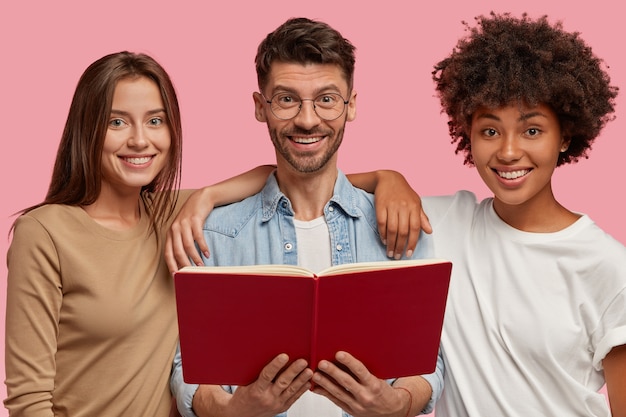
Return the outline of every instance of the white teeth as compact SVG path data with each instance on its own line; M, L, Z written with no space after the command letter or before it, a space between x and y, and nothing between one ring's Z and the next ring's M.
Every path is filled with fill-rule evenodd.
M531 171L527 169L526 170L508 171L504 172L500 171L497 171L497 174L501 177L507 179L516 179L525 175L529 173Z
M321 140L321 137L311 137L307 138L297 137L293 137L292 140L297 143L304 144L309 144L317 142Z
M132 164L139 165L144 164L150 161L151 157L137 157L133 158L124 158L124 160Z

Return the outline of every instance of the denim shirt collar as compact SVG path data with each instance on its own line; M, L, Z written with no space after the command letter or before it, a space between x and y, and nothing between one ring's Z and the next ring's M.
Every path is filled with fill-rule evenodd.
M327 213L328 207L332 204L339 207L349 216L355 218L361 217L361 212L357 206L357 199L355 193L355 189L341 170L338 170L338 173L334 188L333 195L324 208L324 212ZM283 206L288 214L293 215L293 209L290 201L281 191L278 185L274 171L268 178L265 186L262 191L262 204L263 222L267 222L275 215L279 205L285 203Z

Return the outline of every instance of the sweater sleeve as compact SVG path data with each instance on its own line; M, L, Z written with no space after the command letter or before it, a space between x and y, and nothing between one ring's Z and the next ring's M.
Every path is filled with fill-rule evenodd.
M7 258L8 273L7 286L5 356L7 396L4 402L11 416L53 417L52 400L56 368L55 359L60 309L62 301L62 287L59 262L54 243L45 229L37 220L27 215L23 215L17 220Z

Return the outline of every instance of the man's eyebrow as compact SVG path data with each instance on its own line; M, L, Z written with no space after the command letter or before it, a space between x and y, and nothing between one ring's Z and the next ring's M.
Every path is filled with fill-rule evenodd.
M330 92L341 94L341 89L337 85L333 84L329 84L321 87L315 90L313 94L316 97L322 94ZM294 88L281 85L276 85L273 89L271 93L273 95L280 92L285 92L294 94L300 96L300 95Z

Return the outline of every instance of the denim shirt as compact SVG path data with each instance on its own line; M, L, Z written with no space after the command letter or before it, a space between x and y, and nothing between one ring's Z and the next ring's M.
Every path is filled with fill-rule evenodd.
M215 208L207 219L203 227L204 235L210 250L210 258L203 258L205 265L223 266L265 264L297 264L297 243L293 209L290 201L280 190L274 175L270 175L263 190L257 194L242 201L227 206ZM339 170L332 198L324 207L324 214L330 234L332 265L351 263L389 260L378 233L373 195L352 186L343 173ZM192 408L192 399L199 385L183 383L180 352L177 348L171 379L172 392L176 396L179 412L185 417L195 417ZM422 376L431 384L433 394L423 413L430 413L443 388L443 362L441 354L438 359L437 370L432 374ZM411 258L427 258L434 257L433 245L429 235L421 233L418 245ZM236 386L222 386L227 392L233 393ZM286 412L275 417L286 417ZM343 411L344 417L350 416Z

